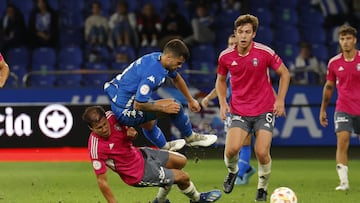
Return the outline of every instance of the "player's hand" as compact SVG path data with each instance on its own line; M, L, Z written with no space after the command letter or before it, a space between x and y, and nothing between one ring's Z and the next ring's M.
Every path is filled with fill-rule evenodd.
M192 100L188 102L188 108L193 112L199 112L201 109L201 107L198 101L194 99L192 99Z
M163 106L163 112L170 114L175 114L179 112L181 107L180 108L180 104L174 101L168 104Z
M230 106L229 108L228 104L224 104L226 105L220 105L220 110L219 114L220 112L220 117L222 120L226 120L227 116L227 113L230 112Z
M284 101L280 101L276 100L274 104L274 107L273 112L275 117L286 116L285 105L284 106Z
M320 124L324 127L326 127L328 124L327 114L326 111L320 111L320 115L319 118Z
M201 105L203 108L207 108L208 107L209 99L206 97L204 97L201 101Z
M136 129L133 127L127 127L127 136L132 138L135 139L136 138L138 133Z

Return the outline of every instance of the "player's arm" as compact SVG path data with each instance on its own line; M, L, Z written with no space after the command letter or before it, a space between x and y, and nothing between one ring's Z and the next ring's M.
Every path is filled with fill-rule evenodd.
M216 89L214 89L216 88L212 89L210 93L208 94L202 99L201 104L203 107L208 107L209 100L210 102L211 100L216 98L217 96Z
M10 72L8 64L6 63L4 59L1 55L0 53L0 88L2 88L5 84L7 79L8 79Z
M182 77L178 72L175 78L172 78L172 80L175 86L185 97L188 102L188 106L191 111L196 112L200 111L201 109L199 102L193 98L190 92L186 83Z
M276 100L274 106L274 115L277 116L285 116L285 97L287 93L290 81L290 74L286 66L285 66L283 62L278 69L277 68L276 73L280 76L278 94L277 92Z
M326 127L328 124L326 110L327 107L330 102L335 86L335 82L333 81L327 80L324 86L323 90L322 103L321 103L319 119L320 123L323 127Z
M105 173L101 174L97 174L97 181L99 188L101 191L103 195L106 199L108 203L117 203L117 201L108 183L107 176L107 174Z
M219 74L217 76L215 87L217 95L219 100L220 110L220 116L224 121L226 118L226 113L230 110L226 100L227 92L227 85L226 80L227 76Z

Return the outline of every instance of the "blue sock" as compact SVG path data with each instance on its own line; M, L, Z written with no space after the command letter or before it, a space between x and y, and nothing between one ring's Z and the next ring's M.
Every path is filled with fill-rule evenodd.
M162 148L167 142L165 137L163 133L159 127L155 124L151 130L148 130L142 129L144 136L152 143L156 146L160 148Z
M173 123L180 132L182 137L183 136L187 137L190 136L192 133L192 126L190 120L188 116L185 112L183 106L179 103L181 102L175 101L180 104L180 111L176 114L171 114L171 118Z
M238 164L239 170L238 175L239 177L243 177L243 176L249 168L250 167L251 149L251 145L247 145L242 147L239 153L239 157Z

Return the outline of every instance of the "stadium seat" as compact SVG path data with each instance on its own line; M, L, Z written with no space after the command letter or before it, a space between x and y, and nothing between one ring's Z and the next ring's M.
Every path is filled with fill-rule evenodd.
M275 50L276 52L282 59L287 66L295 61L295 59L299 53L299 48L298 44L284 43L275 43Z
M328 47L324 44L312 44L312 52L314 56L318 58L318 59L326 64L327 64L327 63L329 59L329 51Z
M6 60L10 67L10 71L14 73L18 78L18 81L15 81L14 78L10 77L9 79L10 81L6 83L13 87L21 85L23 76L28 72L28 70L30 63L30 53L27 47L18 47L16 48L12 48L7 51L6 56Z
M136 57L134 48L130 46L122 46L121 47L117 47L113 50L112 63L111 61L112 65L111 64L112 69L121 71L125 69L129 64L135 60L135 56Z
M73 29L75 30L80 29L84 27L84 22L85 20L83 15L81 12L69 11L62 10L60 13L60 25L62 28L63 29Z
M274 34L274 41L276 41L276 43L281 43L294 44L298 44L300 40L300 34L297 26L285 26L285 27L281 27L277 28Z
M204 44L199 44L192 47L191 52L191 60L194 61L206 62L211 63L215 63L217 59L217 58L215 55L215 48L213 44L203 43ZM227 41L227 38L225 38L224 41Z
M104 83L110 79L112 79L111 78L110 74L106 73L99 73L97 74L83 74L83 84L88 87L102 87ZM103 63L87 63L86 66L87 69L92 70L104 71L108 70L107 65Z
M68 46L60 49L58 55L58 59L59 69L62 69L62 66L71 65L75 66L76 67L81 68L81 66L83 62L83 55L82 50L80 47L76 46Z
M59 8L61 11L62 12L81 13L83 13L83 12L85 8L85 0L59 0Z
M32 51L32 64L40 65L44 65L48 66L53 67L56 65L56 53L55 49L48 47L39 47L41 48L37 48Z
M302 28L302 35L303 41L305 41L309 43L325 44L327 40L327 34L325 30L325 29L320 26L306 26Z
M45 87L43 88L49 87L53 87L55 83L55 75L48 72L55 70L54 66L43 65L37 64L33 64L32 67L32 73L34 73L29 76L30 80L30 86L33 87ZM36 71L36 75L34 72ZM27 85L29 84L24 84Z
M238 18L239 14L239 11L235 10L223 10L219 12L216 17L216 27L220 29L232 28L233 30L234 25L234 21Z
M313 9L314 8L304 8L300 10L299 15L299 26L304 27L313 25L314 26L322 26L325 20L325 19L321 11Z
M274 0L273 3L277 7L285 8L290 9L296 9L298 5L298 0Z
M192 61L191 64L191 69L189 70L193 71L189 73L189 82L194 86L204 88L208 88L209 84L213 85L215 84L216 76L216 65L213 63L208 62L204 61Z
M277 27L283 27L284 25L289 26L297 26L298 22L298 16L297 11L296 9L277 7L275 7L275 12L274 17L276 20L277 21L276 24L273 24Z
M146 54L148 54L154 52L161 51L160 48L156 47L148 46L141 46L143 47L139 47L138 51L137 56L140 57Z
M259 26L257 32L255 39L256 42L259 42L269 46L271 46L273 41L274 33L271 27L265 26Z
M52 9L58 11L59 9L59 0L47 0L47 1Z
M271 26L273 22L273 15L271 10L267 7L258 7L252 10L251 11L252 14L258 17L259 20L259 24L265 26Z
M80 87L82 82L82 75L79 73L70 73L68 74L60 74L56 75L56 86L61 87ZM65 64L67 65L61 65L61 70L66 71L79 71L80 73L81 67L70 64Z
M248 0L249 8L249 9L253 11L254 10L258 8L270 8L270 7L272 0L250 0L249 2Z
M83 32L81 28L69 28L63 27L60 31L59 47L70 46L68 45L75 46L83 46L84 42L83 41Z
M0 16L3 17L6 10L7 4L8 3L4 0L2 1L0 1Z

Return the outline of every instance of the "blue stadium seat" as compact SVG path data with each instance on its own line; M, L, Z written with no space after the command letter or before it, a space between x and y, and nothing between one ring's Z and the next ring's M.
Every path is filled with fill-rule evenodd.
M62 12L81 13L83 13L83 12L85 8L85 0L59 0L59 8L61 11Z
M59 46L62 47L71 45L76 46L83 46L83 32L81 28L69 28L63 27L60 31L60 33Z
M83 62L83 55L82 50L80 47L76 46L68 46L60 49L58 55L58 59L59 69L62 69L62 66L71 65L75 66L76 67L81 68L81 66Z
M110 79L112 79L111 78L110 74L106 73L99 73L97 74L83 74L83 84L88 87L102 87L104 83ZM108 70L107 65L103 63L87 63L86 66L87 69L92 70L104 71Z
M160 48L156 47L148 46L141 46L143 47L139 47L138 51L137 56L140 57L146 54L150 54L149 53L161 51Z
M42 64L43 65L37 64L33 64L32 67L32 71L35 71L39 73L30 75L30 86L33 87L45 87L43 88L53 87L55 84L55 75L48 72L55 70L54 66L50 66Z
M69 11L62 10L60 13L60 25L62 28L63 29L80 29L84 27L84 22L85 20L83 15L81 12Z
M50 7L55 10L57 10L55 11L59 10L59 0L47 0L47 2L48 2Z
M300 10L299 15L299 26L303 27L308 26L312 26L310 25L317 26L322 26L325 20L325 19L321 11L313 9L314 8L304 8Z
M273 22L273 16L272 11L268 8L270 7L258 7L252 10L251 9L251 14L252 14L258 17L259 21L259 24L265 26L271 26Z
M233 30L234 26L234 22L239 16L239 11L235 10L221 10L216 16L216 27L220 29L232 28Z
M287 8L292 9L296 9L298 5L298 0L274 0L273 3L275 5L277 6L275 7Z
M18 82L14 81L12 77L9 78L10 81L6 84L11 84L12 87L18 86L22 83L22 79L24 75L28 72L28 69L30 65L30 52L27 47L19 47L15 48L12 48L7 51L6 56L6 60L10 67L10 71L14 73L18 78Z
M202 44L194 45L191 50L191 60L194 61L206 62L211 63L215 63L217 59L216 55L215 54L215 48L213 44L204 43ZM224 41L227 41L228 38L225 38Z
M298 14L296 9L286 8L279 7L275 7L275 12L274 17L276 20L277 21L275 25L277 27L281 27L285 25L288 26L297 26L298 22Z
M3 17L5 13L7 5L7 2L4 0L2 1L0 1L0 16Z
M326 64L327 64L327 63L329 59L329 51L328 47L324 44L312 44L312 52L314 56L318 58L318 59Z
M54 67L55 66L57 61L56 52L54 48L46 47L42 47L38 48L35 48L32 52L32 64L50 66L50 67Z
M298 44L300 40L300 35L298 27L294 26L283 26L285 27L281 27L277 28L274 34L274 41L277 43L297 44Z
M272 2L272 0L250 0L249 2L248 0L249 8L249 9L253 11L254 9L261 8L270 8L270 6Z
M255 39L255 41L262 43L266 45L271 46L273 41L274 33L271 27L265 26L259 26L257 32Z
M65 64L67 65L61 65L61 70L66 71L78 72L76 73L62 74L56 75L56 86L61 87L80 87L82 83L82 75L80 74L81 68L81 67L75 65L69 64Z
M299 48L298 44L284 43L276 43L275 46L275 50L277 54L281 57L284 63L288 66L295 61L295 59L299 53Z
M111 65L112 69L121 71L125 69L129 64L135 60L136 56L134 48L130 46L120 46L122 47L117 47L114 49L112 54L113 54ZM121 57L122 59L119 58ZM125 58L122 58L123 57Z
M208 62L204 61L192 61L191 64L191 69L189 70L193 71L189 74L189 82L194 86L200 87L203 88L207 88L209 84L215 84L216 76L216 65L213 63Z
M309 43L325 44L327 40L327 34L324 28L320 26L306 26L302 28L302 35L303 41L305 41Z

